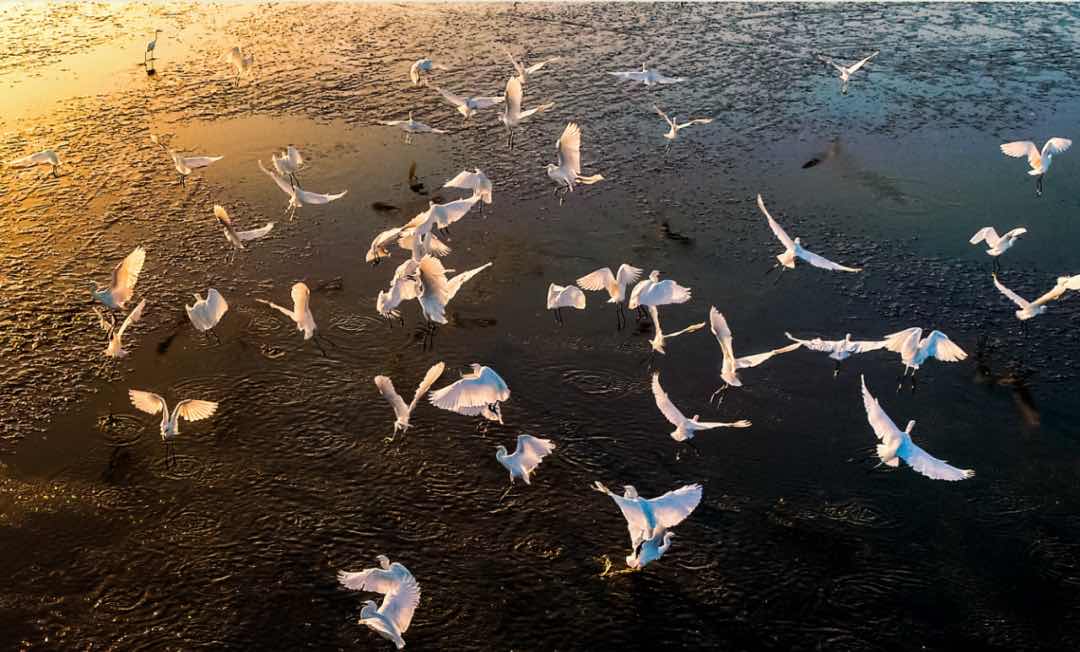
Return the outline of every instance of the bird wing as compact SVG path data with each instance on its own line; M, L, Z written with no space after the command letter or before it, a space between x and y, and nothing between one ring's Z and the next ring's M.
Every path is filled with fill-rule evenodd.
M786 249L795 249L795 243L782 228L773 218L767 210L763 201L761 194L757 195L757 203L759 208L763 213L767 219L770 228L778 239Z
M440 228L444 228L456 222L466 215L475 205L480 200L480 195L475 194L469 197L449 202L438 206L445 217L445 224L439 224Z
M1000 145L1000 149L1005 155L1018 158L1024 157L1028 158L1029 165L1034 168L1039 166L1041 162L1041 155L1038 149L1034 143L1030 141L1016 141Z
M717 339L721 347L724 357L735 360L733 349L733 339L731 331L724 316L714 307L710 307L709 318L711 331Z
M328 203L339 199L347 194L347 190L334 194L325 194L317 193L300 189L296 189L295 193L303 204L319 205Z
M133 289L144 266L146 253L142 246L138 246L130 253L125 258L121 263L117 264L113 270L111 288L113 290L129 290Z
M600 291L607 290L616 285L617 281L610 268L604 267L577 279L576 283L580 288L590 291Z
M608 74L615 76L621 80L642 81L645 77L645 73L642 71L620 71L618 72L609 72Z
M898 453L915 471L927 477L938 480L957 481L967 479L975 475L975 471L968 469L960 469L950 465L946 461L936 458L908 439Z
M975 233L969 241L972 244L977 244L982 241L985 240L990 247L995 247L1001 238L993 227L984 227Z
M478 174L465 170L450 180L445 183L443 187L449 187L475 190L480 184L480 179Z
M1042 295L1032 302L1033 305L1039 306L1060 298L1069 288L1067 282L1062 282L1058 281L1053 288Z
M114 339L118 341L120 340L123 334L130 325L140 320L147 300L144 297L139 303L126 317L119 328L114 335Z
M844 341L827 341L817 338L807 340L796 338L786 331L785 336L792 341L798 343L811 350L822 352L834 352L838 350Z
M523 94L521 82L519 78L515 76L509 79L505 87L506 109L507 113L511 116L518 116L521 110Z
M643 270L624 263L618 269L616 275L616 279L620 287L624 287L636 281L641 277Z
M559 60L559 57L553 57L548 59L524 68L524 71L529 74L535 73L541 69L546 65L555 61Z
M399 633L403 634L408 629L416 609L419 604L421 592L419 585L414 577L406 571L405 575L401 578L395 590L386 594L379 608L379 612L394 623Z
M1015 238L1019 236L1027 233L1027 229L1023 227L1018 227L1013 229L1012 229L1001 236L1003 238Z
M528 472L534 469L546 455L550 454L556 447L555 443L548 439L544 439L525 434L520 434L517 439L516 449L514 454L520 456L523 465Z
M167 409L165 399L156 393L131 389L129 392L129 397L134 407L142 411L152 415L157 414Z
M216 289L209 288L206 299L202 299L186 311L192 322L199 330L204 331L214 327L226 313L229 307L225 300Z
M702 495L702 488L700 484L685 485L678 489L668 492L661 496L647 501L658 525L667 528L671 528L677 525L690 515L700 502Z
M803 248L798 256L813 266L820 268L835 271L857 272L861 271L861 268L855 268L842 265L832 261L820 255Z
M663 280L652 284L639 294L638 300L640 304L651 305L664 305L685 303L691 299L691 289L670 280Z
M248 241L258 239L263 237L270 233L274 227L274 223L270 222L263 227L256 229L236 232L237 237L242 241Z
M21 158L12 160L7 163L8 167L19 168L32 166L38 164L39 153L35 153Z
M862 395L868 421L879 440L884 442L903 437L905 433L900 430L880 405L878 401L869 391L866 385L864 376L862 379Z
M993 274L993 281L998 290L1022 309L1028 308L1032 304L1002 284L997 277L996 274Z
M876 50L875 52L854 64L847 68L849 75L855 72L864 66L868 62L880 53Z
M447 100L452 105L456 107L466 107L466 98L456 95L437 86L434 86L435 90Z
M1071 146L1072 142L1070 139L1056 137L1048 140L1044 145L1041 154L1044 157L1048 155L1055 155L1064 152Z
M736 365L736 369L741 369L755 367L761 364L774 356L796 350L803 345L799 342L795 342L786 346L762 353L748 356L740 357L735 360Z
M851 349L853 353L863 353L882 349L886 346L886 342L882 340L877 341L853 341L849 342L849 346L854 347Z
M751 421L743 419L733 422L691 422L694 430L707 430L721 427L742 428L750 427L752 425Z
M298 321L297 315L291 310L270 301L262 299L256 299L257 302L263 303L279 311L293 321Z
M658 372L654 372L652 379L652 390L657 407L669 422L677 428L688 420L673 403L660 384Z
M658 73L655 78L656 83L663 84L669 84L687 81L687 78L683 77L669 77Z
M397 393L390 378L382 375L379 375L374 378L374 383L382 395L390 404L398 418L407 418L410 412L409 408L405 403L401 396Z
M444 372L445 366L444 362L438 362L428 370L418 386L413 399L409 406L410 413L416 407L421 397L427 394L432 386Z
M434 391L429 394L429 400L434 406L444 410L457 411L462 408L484 407L497 402L505 400L509 397L509 390L499 377L496 383L489 377L482 376L474 378L463 378L442 389Z
M482 271L494 264L490 262L481 266L456 275L447 281L447 301L453 299L463 284Z
M661 117L662 117L667 124L673 128L677 127L670 117L657 106L655 104L653 107L655 112Z
M835 68L839 72L845 72L848 70L841 65L837 64L835 61L830 58L821 55L817 57L823 62Z
M194 157L182 157L182 162L189 168L194 169L208 166L213 163L223 158L223 156L212 157L210 156L196 156Z
M924 342L920 342L920 348L925 349L928 355L942 361L951 362L955 362L966 359L967 355L961 348L952 341L943 333L937 330L933 330Z
M283 192L290 196L295 196L296 192L292 184L281 176L272 171L267 169L259 159L258 164L260 169L266 174L271 177Z
M215 204L213 207L213 214L225 225L231 225L231 219L226 210L223 206Z
M576 123L570 122L566 127L557 142L559 167L570 171L575 175L580 174L581 169L580 160L580 148L581 134L580 129Z
M665 334L665 339L670 339L685 334L695 332L702 329L706 326L706 322L698 322L690 325L678 331ZM656 309L650 306L651 309Z
M179 402L174 409L174 419L176 414L189 421L198 421L212 416L218 408L218 403L204 400L187 399Z
M403 575L399 569L405 569L400 564L394 563L390 569L371 568L356 572L339 571L337 577L338 581L343 587L355 591L364 591L385 594L393 593L399 588Z
M676 125L675 124L676 128L680 129L688 127L697 124L708 124L713 122L713 118L698 118L696 119L692 119L684 123Z
M886 349L904 355L906 349L912 349L910 342L914 342L914 348L917 349L918 343L921 337L922 329L918 327L913 327L901 331L886 335L884 339ZM913 354L914 350L909 353Z
M498 104L504 102L504 97L500 96L491 96L487 97L473 97L469 99L474 109L485 109L493 107Z

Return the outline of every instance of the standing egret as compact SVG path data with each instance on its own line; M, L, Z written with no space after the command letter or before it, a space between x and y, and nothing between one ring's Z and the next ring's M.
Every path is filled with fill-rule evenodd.
M413 119L413 113L411 110L408 115L408 120L401 120L379 121L383 125L400 127L405 133L404 140L406 144L410 144L414 134L423 133L446 134L445 130L434 128L422 122Z
M24 168L47 164L52 166L52 175L57 178L60 164L59 158L55 151L48 149L17 159L8 162L7 166L13 168Z
M154 33L154 38L146 44L144 55L144 66L146 66L148 57L150 62L154 62L154 55L158 38L158 36L164 31L160 29L156 29Z
M642 542L626 559L627 567L636 570L640 570L650 563L659 560L667 551L670 547L672 538L676 535L673 531L662 528L657 531L656 536Z
M994 227L990 226L981 229L975 233L969 241L973 245L985 241L987 246L990 247L986 252L986 254L993 257L993 267L996 272L999 267L999 256L1011 248L1019 237L1027 233L1027 229L1022 227L1018 227L1008 231L1002 235L998 235Z
M304 331L304 340L312 339L316 330L316 324L310 309L310 290L304 282L297 282L292 286L291 295L294 306L291 310L264 299L257 299L258 302L263 303L277 310L295 322L298 330Z
M432 87L465 118L466 122L479 110L489 109L505 101L504 97L459 96L443 89L437 86Z
M334 194L322 194L304 190L295 186L283 176L265 168L260 159L258 162L259 168L277 184L279 188L289 196L289 201L285 210L290 213L290 220L294 218L296 210L304 205L319 205L326 204L341 198L347 194L347 190Z
M229 309L228 304L219 292L213 288L209 288L205 299L196 293L192 294L196 302L192 305L185 305L185 309L191 323L201 333L213 333L214 328Z
M639 279L643 270L624 263L619 266L617 273L612 273L611 269L607 267L597 270L577 279L576 284L584 290L589 291L607 291L609 296L608 303L616 304L617 320L618 327L622 328L622 304L627 297L626 288Z
M553 283L549 285L546 302L546 309L554 311L555 319L558 324L563 324L561 309L567 307L584 310L586 306L586 300L584 294L581 289L575 286L561 286Z
M343 571L338 572L338 580L343 587L356 591L363 591L383 594L382 604L377 606L373 600L365 601L360 614L359 624L365 625L386 639L394 643L399 650L406 646L402 635L408 630L416 608L420 603L421 589L415 578L407 568L398 562L390 563L388 558L383 555L378 555L380 568L351 573Z
M765 207L762 196L758 193L757 202L759 208L765 216L772 232L785 248L785 252L776 256L778 263L774 268L780 267L781 273L784 268L794 269L796 258L800 258L809 263L813 266L832 271L860 272L862 268L856 268L844 266L827 259L802 247L800 238L791 239L779 224L774 220Z
M915 471L929 478L938 480L957 481L974 477L975 471L968 469L960 469L932 456L913 442L910 434L916 422L911 419L904 430L900 430L879 404L878 400L870 394L865 382L865 377L861 377L862 395L868 421L881 444L876 445L876 452L882 464L897 468L901 458Z
M685 328L675 332L666 334L662 332L658 308L652 305L645 306L653 322L654 328L654 336L650 343L653 352L658 353L665 354L665 350L664 346L667 340L683 334L695 332L704 328L706 324L705 322L695 323L690 325Z
M819 59L823 62L833 67L839 73L841 84L841 91L843 95L847 93L850 77L872 59L878 55L880 51L875 51L870 55L859 61L849 66L844 66L835 62L829 58L819 54Z
M692 119L684 123L678 123L675 117L670 117L657 106L653 106L655 111L669 125L669 131L663 136L672 142L677 136L679 131L688 127L699 124L708 124L712 122L713 118L702 118Z
M133 289L144 266L146 254L145 250L142 246L138 246L114 267L109 287L100 287L95 280L91 282L92 297L110 310L111 325L115 328L115 317L112 312L114 310L123 309L133 295Z
M631 81L640 82L647 86L659 84L664 85L687 81L686 77L670 77L666 76L655 69L647 69L646 64L643 63L640 71L627 71L609 72L608 74L612 75L623 81Z
M835 360L834 371L834 378L838 376L841 362L853 355L881 349L885 347L885 341L853 341L849 332L842 340L828 341L817 338L807 340L795 338L790 333L784 332L787 338L810 350L829 353L829 357Z
M967 358L967 354L943 333L936 330L932 331L926 338L922 337L922 329L918 327L913 327L884 336L885 348L893 352L899 353L905 367L900 379L899 391L904 378L910 369L913 391L916 383L916 375L921 365L930 358L935 358L944 362L957 362Z
M655 498L648 499L641 497L633 486L626 485L622 496L615 494L597 480L593 486L594 490L607 495L614 500L626 520L631 541L631 546L635 551L643 542L655 537L664 530L675 527L688 517L699 504L702 496L702 488L700 484L686 485Z
M131 389L128 393L133 406L142 411L152 415L162 413L160 428L161 438L166 447L166 459L170 458L172 451L172 441L180 432L180 418L190 421L198 421L212 416L220 405L216 402L191 399L180 400L170 414L165 398L155 393Z
M718 395L722 395L729 387L741 387L742 383L738 375L738 370L755 367L775 356L796 350L801 346L799 342L755 355L736 357L733 350L733 336L724 316L714 306L710 308L710 328L721 348L723 358L721 372L721 377L725 383L710 397L710 401Z
M122 336L129 326L141 319L144 309L146 303L146 299L142 299L139 303L127 316L119 328L114 330L112 334L108 345L104 352L106 356L116 358L128 356L128 351L122 348Z
M663 415L676 429L670 433L671 438L679 442L688 441L694 438L696 431L723 427L734 428L744 428L752 426L751 421L743 419L732 422L700 422L698 414L688 419L673 403L660 384L659 372L654 372L652 378L652 390L657 407Z
M234 227L227 211L223 206L214 204L213 209L213 213L219 224L223 227L224 235L233 248L230 252L230 256L237 250L245 249L244 242L261 238L267 235L274 227L274 222L269 222L263 227L256 229L244 231L237 231Z
M439 362L429 368L417 389L411 402L407 405L402 398L396 391L390 378L382 375L374 377L374 383L382 395L390 404L395 413L396 419L394 425L394 436L398 431L406 432L410 426L410 417L420 399L424 396L443 373L445 366L443 362Z
M1046 303L1060 298L1068 289L1067 284L1062 282L1064 277L1060 278L1053 288L1034 300L1029 302L1001 283L996 274L992 274L994 285L1003 295L1017 305L1020 309L1015 311L1016 317L1022 322L1042 314L1047 310Z
M1036 187L1037 195L1041 196L1043 189L1043 178L1050 167L1054 156L1068 150L1072 143L1070 139L1055 137L1046 141L1041 152L1032 141L1017 141L1003 144L999 147L1005 155L1018 158L1027 157L1030 168L1028 174L1036 177Z
M501 411L498 405L510 398L510 390L499 374L489 367L474 363L470 365L471 373L463 374L460 379L443 388L433 391L429 395L429 402L437 408L471 416L481 415L490 420L498 420L501 424Z
M565 128L557 142L558 164L548 164L546 168L547 174L556 184L555 195L561 191L560 204L562 204L566 194L573 191L575 184L582 184L591 185L604 179L603 175L582 176L580 151L581 131L576 123L570 122Z
M556 444L548 439L539 438L526 434L522 434L517 437L516 448L514 454L509 454L505 446L499 445L496 449L496 459L509 472L511 484L514 483L515 478L521 478L526 484L530 484L530 475L539 465L543 458L555 450Z
M549 102L527 110L522 110L523 93L521 80L517 77L511 77L507 83L505 91L505 106L499 118L507 130L507 145L513 149L514 137L514 131L521 122L536 113L546 111L554 107L555 102Z

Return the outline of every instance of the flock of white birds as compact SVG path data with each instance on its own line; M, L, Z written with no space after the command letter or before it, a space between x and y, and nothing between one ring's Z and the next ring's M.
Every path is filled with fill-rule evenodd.
M659 308L689 302L692 290L653 271L642 280L642 269L623 263L614 273L608 266L584 275L568 286L550 284L546 305L561 324L563 308L586 309L586 292L606 292L622 321L623 305L651 318L655 334L650 343L653 352L663 354L670 339L709 327L722 352L721 386L712 397L744 384L738 373L800 348L827 353L836 366L853 355L884 349L898 354L904 367L901 383L910 370L913 389L917 370L931 358L950 363L965 359L967 353L940 331L914 327L871 340L800 338L785 334L792 343L754 355L736 356L728 320L716 307L709 307L708 319L667 334L661 328ZM429 207L402 226L378 233L365 257L374 265L391 255L394 244L409 255L395 270L388 288L376 297L376 310L384 317L401 319L399 307L414 298L430 326L447 323L445 308L466 282L493 264L487 263L450 277L440 259L451 251L439 236L474 209L493 202L493 183L480 169L462 171L443 186L470 191L467 197ZM510 398L510 389L495 369L479 364L447 386L431 391L446 369L440 361L427 371L408 405L386 375L375 376L374 385L395 411L394 433L408 431L414 411L424 396L434 407L503 424L502 404ZM672 544L673 530L694 511L703 496L700 484L687 485L648 500L627 484L620 496L597 481L594 488L612 498L627 522L632 550L625 563L634 571L662 557ZM383 595L381 604L365 601L359 621L400 647L420 599L420 585L406 567L379 555L380 567L338 574L345 588ZM425 57L410 65L409 79L414 86L434 89L468 121L480 112L502 106L499 118L507 130L507 145L513 147L515 129L524 120L552 109L552 101L523 110L523 91L527 78L558 59L527 65L507 52L514 70L501 96L461 96L431 83L442 66ZM860 389L868 420L879 442L875 449L881 464L896 467L902 460L915 471L932 479L956 481L972 477L974 470L957 468L921 449L911 438L914 420L901 431L871 393L863 377ZM125 357L122 336L142 317L147 303L144 298L117 324L116 314L128 306L147 256L140 245L114 268L108 286L91 288L101 326L109 335L105 356ZM1080 287L1080 275L1059 277L1051 290L1030 302L1006 287L997 276L998 258L1028 231L1020 226L1000 235L990 226L978 230L970 244L985 242L994 261L993 285L1018 306L1017 319L1026 320L1046 312L1048 303ZM140 411L161 416L160 433L168 457L182 420L195 421L213 417L219 403L193 399L180 400L170 413L164 396L131 388L130 401ZM306 167L301 153L293 146L271 157L272 170L257 164L289 198L286 210L292 217L301 206L327 204L347 193L323 194L303 189L299 175ZM545 167L561 203L577 185L601 182L604 176L581 174L581 128L571 121L557 140L557 162ZM513 453L498 445L495 458L508 472L512 484L518 478L528 484L543 459L557 449L554 441L521 433ZM773 269L794 269L798 260L825 270L858 273L862 269L839 264L805 248L800 238L792 239L757 196L757 205L782 248ZM675 429L669 434L677 442L688 442L701 430L750 427L751 421L717 422L687 418L663 389L658 371L652 375L652 389L658 410ZM1039 195L1054 156L1068 150L1071 140L1052 137L1041 149L1029 141L1006 143L1000 149L1007 156L1027 158ZM302 282L291 288L291 308L257 298L290 319L306 340L316 337L316 323L310 304L310 289ZM195 330L211 334L230 306L215 288L184 307ZM222 228L232 254L273 231L274 223L238 232L225 208L215 204L212 214ZM222 156L182 156L152 135L150 139L167 153L183 185L192 171L211 165ZM618 79L652 86L687 82L643 66L641 70L609 73ZM48 164L56 176L61 163L55 151L45 150L8 162L15 169ZM411 111L408 119L383 122L404 130L407 143L417 134L446 132L415 120ZM235 46L222 56L236 68L237 79L253 72L254 59ZM841 90L846 95L851 76L878 55L877 51L848 67L821 57L840 74ZM680 122L654 107L669 129L663 136L671 141L686 127L712 122L710 117ZM145 50L152 62L160 29Z

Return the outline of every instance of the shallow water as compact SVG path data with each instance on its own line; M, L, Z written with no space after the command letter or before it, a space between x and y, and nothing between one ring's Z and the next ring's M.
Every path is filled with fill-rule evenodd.
M1006 284L1033 298L1063 273L1077 273L1077 152L1059 156L1038 199L1022 163L997 153L1004 140L1077 135L1080 12L1071 6L577 5L82 4L0 6L0 77L0 161L52 146L65 161L58 179L41 170L0 172L0 279L6 298L0 329L0 639L16 649L390 648L356 621L363 597L336 587L335 572L369 566L381 552L408 565L424 588L407 640L411 649L610 649L622 647L753 649L1076 649L1080 620L1080 447L1076 433L1080 300L1067 297L1022 330L989 279L989 259L965 241L978 227L1026 225L1030 232L1003 260ZM667 355L649 360L648 325L616 330L614 311L596 294L560 328L543 308L546 287L625 260L693 287L693 302L664 309L664 325L680 329L716 306L727 314L739 351L751 353L785 343L783 335L872 338L913 325L943 329L972 355L962 364L927 363L916 393L895 393L898 359L883 352L849 362L835 381L828 358L800 350L749 372L717 409L706 401L719 382L719 350L708 331L670 341ZM405 305L405 329L379 320L373 303L403 255L372 269L362 258L373 235L412 218L431 198L409 190L412 163L430 193L463 167L480 166L495 182L495 204L452 228L449 268L495 263L455 297L429 351L422 348L418 308ZM408 435L387 443L393 415L370 381L383 372L406 394L437 359L448 363L446 382L473 361L495 367L513 388L503 425L479 433L471 420L420 405ZM428 53L449 66L439 81L455 91L498 94L510 72L501 45L563 60L528 79L525 106L554 99L557 108L525 125L512 153L492 112L467 127L439 97L407 84L408 63ZM594 479L651 495L701 481L705 497L662 560L641 573L601 578L605 556L619 566L628 551L625 523L610 500L588 489ZM872 467L872 437L857 390L860 372L896 422L917 419L916 442L979 475L956 485ZM125 339L133 354L119 363L106 361L86 288L140 242L149 252L136 294L148 298L147 314ZM164 459L155 419L129 406L128 388L221 401L213 420L185 425L171 466ZM291 141L310 161L303 181L319 192L350 191L341 201L284 218L285 197L255 166ZM801 268L776 279L764 275L779 249L752 201L758 191L788 230L824 255L867 268L860 276ZM608 178L557 205L542 169L568 119L582 123L584 167ZM651 364L678 406L708 419L751 418L751 429L703 433L695 451L672 442L648 388ZM523 432L551 437L559 447L526 486L511 489L493 451ZM326 355L254 298L284 301L295 280L309 283ZM212 285L232 304L214 343L187 325L182 305ZM211 215L212 204L225 203L243 229L276 220L275 232L226 264L226 244ZM180 186L150 132L188 151L226 157ZM652 89L617 83L603 71L634 68L644 61L694 81ZM851 61L876 48L882 51L843 95L815 52ZM400 133L376 122L408 112L452 132L403 145ZM714 124L687 130L668 151L652 103L680 116L716 115ZM234 43L256 54L257 76L236 86L219 56ZM139 58L153 28L162 27L156 75L147 77Z

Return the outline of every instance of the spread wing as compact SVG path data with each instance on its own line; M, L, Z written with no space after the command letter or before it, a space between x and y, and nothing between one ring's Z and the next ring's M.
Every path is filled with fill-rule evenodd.
M886 349L904 355L906 350L911 349L910 354L914 355L914 350L917 349L918 343L921 337L922 329L918 327L913 327L892 334L886 335L884 339ZM914 346L910 343L914 341Z
M303 204L319 205L328 203L339 199L347 194L347 190L334 194L325 194L317 193L296 188L295 193Z
M990 247L995 247L1000 240L1000 237L993 227L984 227L975 233L969 241L972 244L977 244L982 241L985 240Z
M993 278L994 284L1001 293L1012 301L1021 308L1024 309L1028 308L1031 304L1027 301L1001 283L994 273Z
M187 167L194 169L208 166L213 163L223 158L223 156L212 157L208 156L197 156L195 157L183 157L182 160Z
M638 280L644 271L640 268L637 268L627 264L621 264L617 272L616 276L619 286L624 287Z
M647 501L656 520L658 525L667 528L675 527L693 512L700 502L702 495L702 488L700 484L687 485L656 498Z
M1027 157L1030 166L1034 168L1039 166L1041 161L1041 156L1039 150L1033 142L1029 141L1016 141L1000 145L1000 149L1005 155L1018 158Z
M580 129L576 123L571 122L566 127L557 142L559 167L568 170L576 175L580 174L581 169L580 160L580 150L581 134Z
M435 85L435 90L447 100L452 105L456 107L466 107L466 99L462 97L447 91Z
M855 72L864 66L868 62L880 53L876 50L875 52L854 64L848 68L849 74Z
M749 368L757 366L774 356L796 350L803 345L799 342L795 342L786 346L762 353L738 358L735 361L737 369Z
M205 331L215 326L228 310L229 306L217 289L209 288L206 298L187 311L192 323L200 330Z
M955 362L966 359L967 355L960 347L953 342L942 332L934 330L920 346L926 350L928 355L942 361L951 362Z
M113 269L111 289L116 290L129 290L133 289L144 266L146 253L142 246L138 246L120 263Z
M652 390L656 404L660 411L671 424L678 427L688 420L686 418L671 401L668 395L663 389L660 384L659 377L659 372L654 372L652 379Z
M800 344L808 349L821 352L827 352L831 353L837 351L843 343L843 341L826 341L819 338L815 338L811 340L807 340L796 338L786 331L785 336L792 341Z
M1041 305L1060 298L1069 289L1067 283L1058 281L1052 289L1042 295L1032 302L1035 305Z
M476 109L487 109L503 102L505 98L497 96L492 96L490 97L475 97L471 98L471 104Z
M868 421L879 440L884 442L903 437L905 433L900 430L879 404L876 398L872 396L867 387L863 376L862 381L862 395Z
M794 242L776 221L772 217L765 207L761 194L758 194L757 199L758 206L767 219L770 228L778 239L786 249L795 249Z
M409 414L410 410L402 398L396 391L390 378L386 376L379 375L374 378L374 383L382 395L390 404L398 418L406 418Z
M439 228L443 228L458 221L470 211L480 199L480 195L475 194L470 197L449 202L436 207L445 218L445 222L440 221Z
M714 307L710 307L709 318L711 331L717 339L720 345L725 358L735 359L733 351L733 340L731 331L724 316Z
M540 70L546 65L553 62L559 60L559 57L555 57L548 59L532 65L525 68L524 71L529 74L535 73Z
M503 380L492 370L485 368L479 377L465 377L448 386L433 392L429 395L429 400L434 406L444 410L457 411L462 408L484 407L507 399L510 395L510 391Z
M671 84L680 82L687 81L687 78L683 77L669 77L661 74L657 74L655 78L656 83L663 84Z
M236 232L237 237L242 241L248 241L258 239L263 237L270 233L274 227L274 223L270 222L263 227L256 229Z
M516 448L514 455L518 457L522 466L526 473L529 473L539 465L543 458L552 452L556 446L551 440L538 438L526 434L518 435Z
M802 248L799 257L814 266L820 268L835 271L860 272L862 268L855 268L842 265L832 261L820 255Z
M665 280L654 283L639 294L638 300L641 305L654 305L654 306L685 303L691 299L691 289L670 280Z
M256 299L257 302L263 303L277 310L286 316L293 321L297 321L297 317L292 310L286 308L267 300L261 299Z
M412 574L407 572L400 580L396 589L385 596L379 608L379 612L394 623L400 633L405 633L409 627L415 611L420 601L420 587Z
M863 353L882 349L886 346L886 342L882 339L877 341L852 341L848 344L854 348L853 353Z
M616 284L616 278L609 267L604 267L577 279L576 284L581 288L588 291L598 291L607 290Z
M213 415L218 407L218 403L209 401L201 400L187 399L179 402L173 412L188 421L198 421L209 417Z
M684 123L678 124L676 128L682 129L693 125L700 124L708 124L713 122L713 118L698 118L696 119L692 119Z
M494 264L490 262L481 266L456 275L447 281L447 301L453 299L464 283Z
M409 406L410 413L415 408L421 397L427 394L432 386L444 372L445 366L443 362L438 362L429 369L420 383Z
M443 187L447 187L460 188L474 190L478 188L481 184L480 175L466 170L461 172L453 178L445 183Z
M129 397L134 407L142 411L152 415L157 414L168 408L163 397L155 393L131 389L129 392Z
M908 463L912 469L927 477L938 480L957 481L967 479L975 475L974 470L957 468L948 464L947 462L934 457L908 439L899 452L900 457Z
M272 178L281 190L290 196L295 196L295 190L292 184L281 176L272 171L267 169L259 159L258 164L260 169L271 178Z
M622 71L618 72L609 72L608 74L615 76L621 80L628 81L641 81L645 79L646 74L642 71Z
M661 110L658 106L654 105L653 107L655 112L670 126L674 128L676 125L666 113Z
M847 70L842 66L838 64L830 58L819 54L818 58L823 62L831 66L839 72L847 72Z
M364 591L385 594L390 594L398 589L404 574L400 570L405 568L399 564L395 563L389 569L371 568L356 572L339 571L337 577L339 582L343 587L355 591Z
M1070 139L1056 137L1048 140L1044 145L1041 156L1054 155L1064 152L1071 146L1072 142Z
M119 341L124 333L130 325L140 320L142 316L146 303L146 299L144 298L139 303L127 316L119 328L114 335L114 339Z

